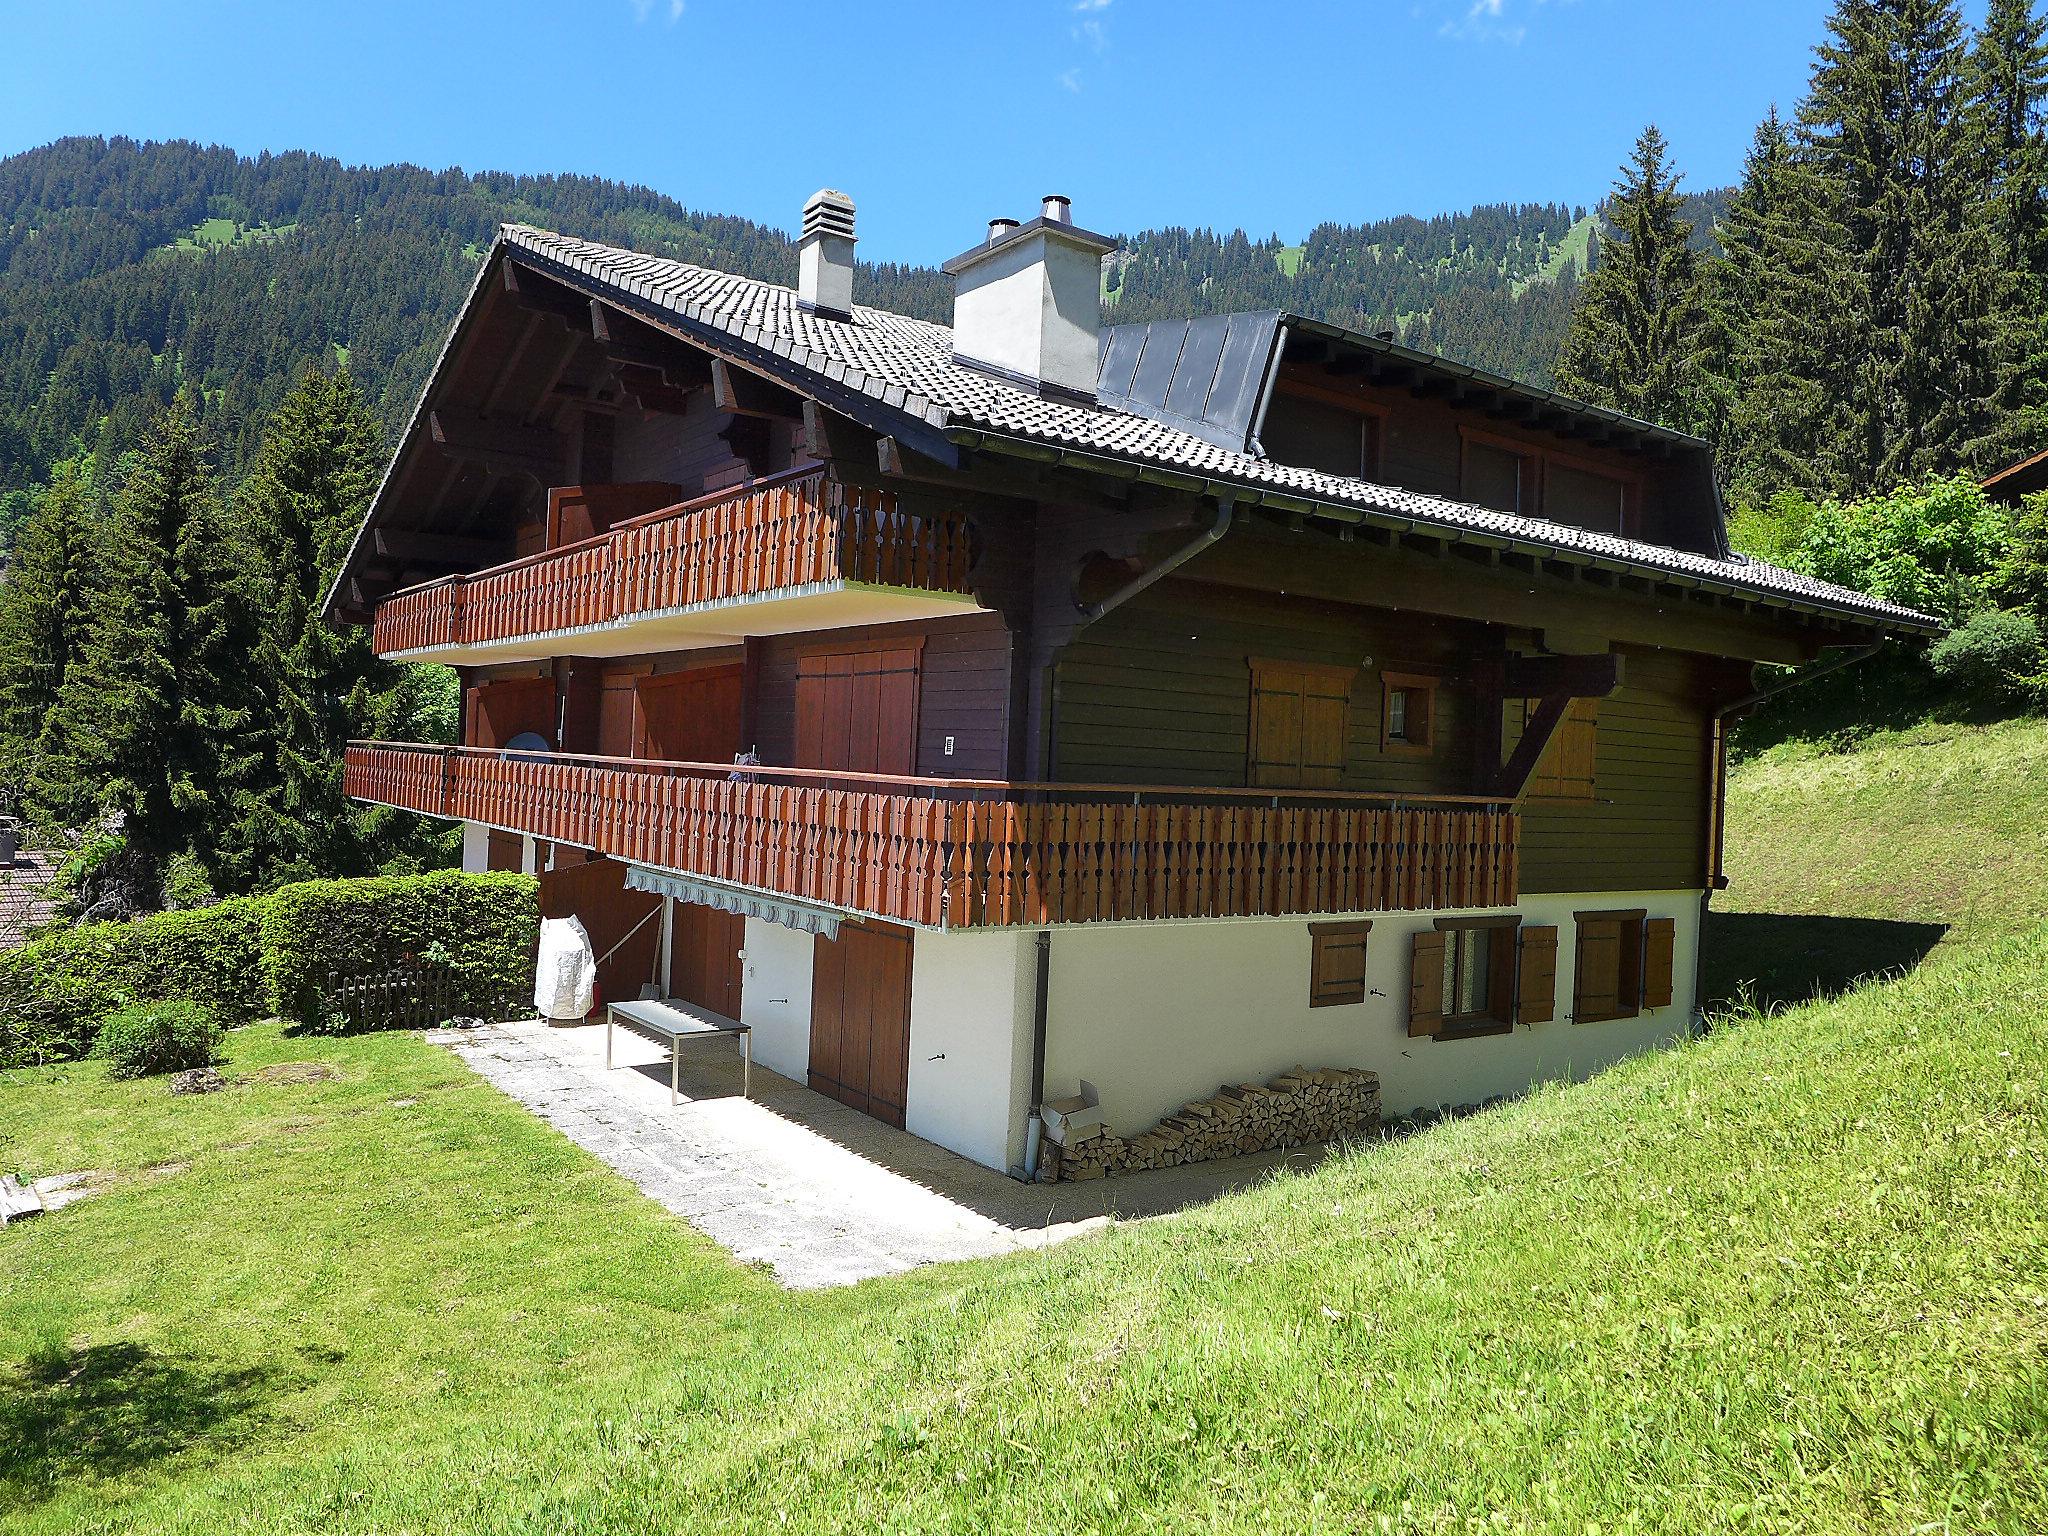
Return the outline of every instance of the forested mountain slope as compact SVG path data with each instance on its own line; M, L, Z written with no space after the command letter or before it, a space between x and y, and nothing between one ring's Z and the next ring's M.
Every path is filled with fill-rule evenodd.
M749 221L694 211L650 189L594 178L352 166L304 152L246 157L192 143L72 138L0 160L0 495L44 480L50 463L82 448L119 452L136 441L142 425L187 382L202 392L205 417L231 475L246 461L259 425L306 363L341 353L392 430L416 393L497 223L516 219L781 282L793 280L796 260L787 234ZM1532 203L1352 226L1321 224L1299 245L1184 228L1136 233L1105 277L1105 302L1118 321L1279 306L1357 328L1400 328L1408 341L1542 382L1562 336L1594 223L1584 209ZM862 270L863 301L940 320L950 312L950 284L933 268L886 265Z

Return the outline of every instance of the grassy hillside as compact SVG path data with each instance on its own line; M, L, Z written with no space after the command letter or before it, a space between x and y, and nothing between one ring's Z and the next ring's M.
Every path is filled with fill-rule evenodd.
M1987 724L1929 723L1874 735L1846 753L1805 741L1783 741L1740 765L1731 776L1731 823L1727 863L1730 888L1716 898L1708 972L1709 991L1726 998L1748 981L1764 1001L1791 1001L1914 964L1932 948L2030 928L2048 919L2048 720L2022 719Z
M1173 1219L1120 1227L1052 1250L799 1296L740 1266L417 1038L288 1039L266 1026L233 1037L235 1088L206 1100L171 1099L157 1083L106 1084L95 1065L0 1075L0 1165L107 1170L112 1192L0 1239L0 1528L25 1532L735 1529L1417 1531L2039 1531L2048 1514L2048 930L1985 909L1916 973L1833 1002L1735 1022L1698 1042ZM1909 804L1978 764L1979 740L1960 736L1876 772ZM1749 814L1746 774L1734 839L1745 867L1780 824ZM1861 791L1833 764L1808 831ZM1905 837L1889 874L1903 892L1927 842Z

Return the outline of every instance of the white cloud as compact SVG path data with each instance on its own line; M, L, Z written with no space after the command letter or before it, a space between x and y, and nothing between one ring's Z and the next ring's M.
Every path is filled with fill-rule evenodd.
M686 0L670 0L669 7L669 18L672 23L679 21L686 9Z
M1442 20L1437 35L1451 40L1502 43L1511 46L1519 45L1528 35L1531 17L1546 6L1551 0L1457 0L1458 14Z
M1068 92L1078 94L1082 91L1081 74L1079 68L1075 67L1062 71L1058 77L1058 83Z
M1076 13L1083 13L1107 10L1114 0L1075 0L1070 9Z
M628 0L636 25L644 25L653 17L658 0ZM666 0L666 15L669 26L677 23L685 13L687 0Z

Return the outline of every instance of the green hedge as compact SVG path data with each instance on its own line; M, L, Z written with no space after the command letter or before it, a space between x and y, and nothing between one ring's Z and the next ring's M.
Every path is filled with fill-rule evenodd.
M444 873L302 883L264 897L229 900L210 907L70 930L0 955L0 1069L71 1059L88 1053L102 1022L116 1010L144 1001L184 999L206 1004L227 1024L241 1024L274 1014L319 1030L377 1021L334 1002L366 982L383 983L385 997L427 991L444 1013L503 1014L521 1005L531 985L531 956L537 928L536 882L526 875ZM420 1021L398 1009L392 1022Z
M397 969L430 977L443 1014L500 1015L530 999L538 918L535 881L527 875L444 872L427 875L309 882L283 888L270 899L263 921L263 943L270 996L279 1015L313 1029L338 1031L355 1023L355 1015L336 995L357 982L373 982Z
M88 1053L103 1018L138 1001L171 997L206 1004L227 1024L247 1023L267 1013L260 935L263 900L237 899L200 909L152 915L129 922L93 924L54 934L0 956L0 1068L69 1059Z

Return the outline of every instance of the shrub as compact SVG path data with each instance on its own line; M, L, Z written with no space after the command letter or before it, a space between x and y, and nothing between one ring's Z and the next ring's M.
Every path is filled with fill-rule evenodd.
M231 1025L263 1017L267 1007L260 943L261 899L244 898L193 911L157 914L127 922L96 923L60 932L0 956L0 1068L69 1059L87 1052L103 1019L120 1008L151 998L178 998L202 1003Z
M536 883L529 875L439 873L300 883L259 898L236 898L198 909L70 929L0 956L0 1069L69 1059L87 1053L107 1016L145 1000L171 997L200 1003L227 1026L251 1022L274 1012L318 1030L426 1022L401 1010L404 1000L426 991L443 1015L505 1013L527 997L538 921Z
M358 984L371 984L399 970L434 977L437 1001L447 1014L499 1014L520 1005L532 985L532 955L538 929L537 886L532 877L507 873L477 874L441 871L423 875L309 882L283 888L270 897L262 926L270 996L281 1016L316 1030L336 1032L368 1021L336 995Z
M109 1061L109 1077L125 1079L208 1066L217 1061L222 1031L217 1015L205 1004L189 1000L171 1000L126 1007L108 1016L101 1025L94 1052Z
M2039 693L2044 669L2044 645L2039 625L2030 614L2019 611L1986 610L1972 617L1966 624L1943 637L1930 651L1927 660L1938 678L1962 691L1986 698L2021 700Z
M1793 569L1958 622L1987 602L2012 540L2013 515L2006 506L1988 499L1977 483L1958 475L1851 503L1827 501L1801 506L1793 517L1790 504L1772 506L1781 516L1774 558Z

